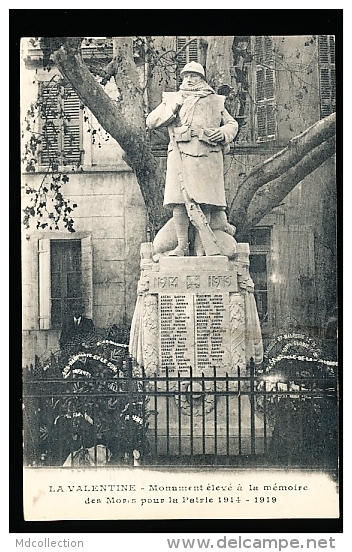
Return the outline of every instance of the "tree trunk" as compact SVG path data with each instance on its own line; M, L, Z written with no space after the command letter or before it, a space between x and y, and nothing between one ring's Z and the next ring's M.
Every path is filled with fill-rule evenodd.
M164 177L157 161L151 151L146 130L143 106L143 91L138 80L138 72L134 63L132 47L132 37L114 37L114 47L115 79L119 94L117 101L113 101L91 74L81 55L81 38L67 38L53 55L53 59L61 73L70 83L84 104L89 108L101 125L123 148L126 162L135 172L147 210L151 231L154 235L167 219L162 207L163 197ZM229 220L237 226L239 235L243 235L286 196L294 187L300 181L333 154L335 126L335 114L320 121L289 142L288 146L280 152L254 168L241 184L230 208ZM217 88L221 84L230 82L231 48L233 37L209 37L209 45L207 59L208 80Z
M226 84L230 86L231 84L231 79L230 68L233 64L232 55L232 44L235 36L217 36L215 37L205 37L205 38L210 46L207 51L206 70L207 82L217 91L220 86Z
M147 139L143 109L143 92L139 84L138 74L132 58L132 37L116 37L115 42L116 56L114 61L116 65L115 78L119 93L118 101L113 101L105 92L99 83L93 77L82 58L80 49L82 38L68 38L63 45L53 55L54 61L60 71L69 82L82 101L91 111L104 129L117 141L124 151L124 159L135 173L145 202L152 233L156 232L162 225L166 218L162 208L163 202L163 176L158 164L150 149Z

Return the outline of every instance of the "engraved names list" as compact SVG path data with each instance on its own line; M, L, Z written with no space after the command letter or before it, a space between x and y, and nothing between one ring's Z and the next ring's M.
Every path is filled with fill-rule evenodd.
M214 367L224 367L229 365L229 358L228 354L229 350L226 337L229 335L229 293L217 293L215 294L197 294L195 297L195 317L196 323L195 327L196 341L196 364L199 372L204 372Z
M168 368L169 372L179 371L181 372L188 371L190 366L194 366L194 340L193 307L193 298L192 294L159 294L160 345L160 361L162 372Z
M161 369L164 373L167 368L169 372L188 372L191 366L194 373L209 372L214 366L226 368L230 365L229 348L229 293L223 292L216 293L159 293L160 348L159 352Z

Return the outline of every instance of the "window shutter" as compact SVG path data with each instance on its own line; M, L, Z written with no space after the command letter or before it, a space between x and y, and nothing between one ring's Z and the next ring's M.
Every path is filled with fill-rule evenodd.
M197 62L201 62L200 57L200 53L199 53L201 45L200 44L200 39L196 39L191 42L178 56L178 66L181 70L185 64L193 61ZM176 51L179 51L192 37L185 36L183 37L176 37Z
M190 44L188 47L188 62L194 61L197 62L199 61L198 50L198 39L194 41L190 43Z
M268 36L256 36L254 39L254 54L255 72L256 118L256 127L257 141L261 142L275 139L276 129L275 89L275 76L273 62L273 49L272 38ZM273 67L267 67L268 64Z
M254 46L254 58L256 63L258 64L272 62L273 60L273 55L272 38L269 36L256 36Z
M257 109L257 130L258 140L264 140L266 137L266 106L264 105L262 106L258 106Z
M81 161L81 120L82 112L80 98L69 85L65 86L63 103L65 118L63 122L63 155L64 157L63 164L73 164L78 165Z
M273 69L267 68L259 68L256 72L256 100L259 101L269 100L273 100L275 95L274 92L274 73Z
M258 63L263 63L264 59L263 39L263 37L261 36L257 36L255 37L254 54L255 62Z
M334 36L330 36L329 39L330 58L330 62L331 64L335 64L335 40Z
M332 110L335 111L336 109L336 76L335 69L331 68L330 72L331 86L331 92Z
M275 106L273 105L268 104L266 107L266 118L267 126L266 130L267 134L267 138L275 138L276 126L276 121L275 112L276 114Z
M320 35L318 39L319 74L320 96L320 105L321 117L323 118L333 113L336 109L336 84L335 61L335 38L331 35Z
M38 241L39 265L39 327L42 331L50 328L51 307L51 302L50 289L51 285L50 270L50 238L43 238Z
M265 70L263 69L258 69L256 73L256 78L257 76L256 83L256 97L257 101L260 101L265 100Z
M84 309L85 313L88 318L93 318L93 260L92 243L92 239L91 234L81 240L81 247L82 269L82 294Z
M270 100L274 99L274 73L273 69L266 68L265 71L265 99Z
M185 37L176 37L176 51L178 51L186 44L187 40L187 38ZM179 64L184 63L185 65L186 61L186 50L185 48L178 56Z
M325 35L320 35L319 38L318 42L319 50L319 59L320 63L325 64L329 63L329 56L328 37Z
M40 122L41 132L43 136L42 140L41 155L41 163L47 165L57 160L59 149L59 121L58 90L57 85L42 82L39 86L40 97L42 101Z
M82 138L82 112L80 99L71 87L67 84L64 88L52 83L40 83L40 91L42 99L41 118L41 132L43 136L42 144L41 161L41 165L48 165L52 162L62 165L79 165L81 162Z
M268 105L257 106L257 133L258 141L262 141L266 139L271 139L275 138L276 127L275 106L268 104Z
M273 61L273 47L272 40L270 36L264 36L264 60L265 62L269 62Z
M205 65L206 45L201 39L197 38L190 43L177 57L177 72L176 70L177 77L177 81L178 85L181 84L180 72L185 65L190 62L193 61L200 63L204 66ZM176 51L178 52L185 44L191 40L192 36L184 36L182 37L176 37Z

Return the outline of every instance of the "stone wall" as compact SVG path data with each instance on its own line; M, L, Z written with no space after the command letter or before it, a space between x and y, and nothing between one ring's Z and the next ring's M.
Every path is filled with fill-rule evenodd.
M146 236L146 221L144 205L134 174L129 170L117 172L96 172L71 174L65 192L72 202L78 203L74 216L76 233L72 234L64 231L49 232L32 230L24 231L22 251L23 267L22 275L23 287L23 352L24 364L33 362L34 354L41 356L57 350L59 330L39 330L39 285L38 262L38 240L44 237L52 239L80 239L90 234L92 239L92 270L93 290L92 315L96 328L107 328L113 324L130 324L135 304L137 284L139 273L139 249ZM42 175L32 176L33 187Z

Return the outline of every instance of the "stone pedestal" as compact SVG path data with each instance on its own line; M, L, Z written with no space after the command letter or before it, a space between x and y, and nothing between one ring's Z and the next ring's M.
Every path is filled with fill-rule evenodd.
M229 372L232 366L240 366L241 370L245 370L244 315L242 298L238 290L237 273L233 266L229 266L228 257L165 257L160 259L158 269L149 273L149 292L157 297L159 326L158 341L158 363L161 374L167 369L169 374L176 373L188 374L191 368L194 376L212 373L214 368L219 376ZM236 336L236 348L232 347ZM232 307L230 314L230 303Z
M249 244L237 244L237 253L233 261L224 256L204 257L161 257L156 261L152 260L152 244L141 244L141 277L138 290L138 298L131 330L130 352L139 365L143 365L147 376L168 376L167 384L162 381L157 384L161 394L158 398L157 433L153 427L155 420L150 419L150 435L158 434L158 448L160 454L249 454L251 420L248 395L238 398L239 391L245 391L245 382L241 382L241 390L235 381L226 382L226 376L248 375L247 368L251 356L257 363L262 361L262 345L260 327L253 294L253 285L248 272ZM256 439L263 430L261 421L255 415ZM233 395L214 398L215 391L225 392L234 391ZM187 378L191 376L204 379L191 383ZM174 391L175 395L162 396L163 391ZM172 379L182 376L182 382ZM197 385L200 396L202 400L197 399ZM216 380L209 379L216 374Z

